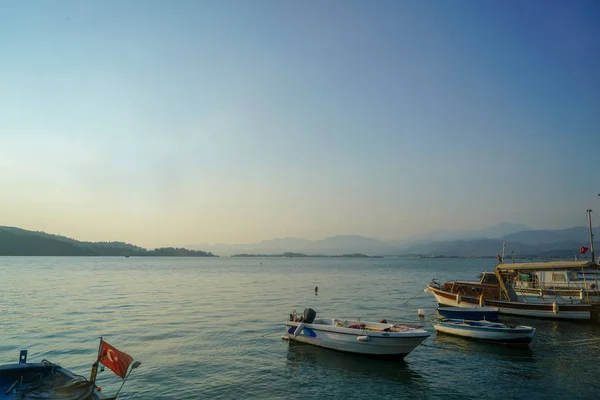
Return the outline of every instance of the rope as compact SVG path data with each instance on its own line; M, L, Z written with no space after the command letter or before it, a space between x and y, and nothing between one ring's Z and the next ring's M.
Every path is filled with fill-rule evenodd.
M425 293L424 290L421 290L418 294L404 302L404 303L401 304L404 305L405 305L410 301L416 298L422 294Z
M276 329L276 331L261 335L262 338L263 336L263 338L270 335L278 333L282 333L283 335L284 331L283 333L279 327L277 331Z

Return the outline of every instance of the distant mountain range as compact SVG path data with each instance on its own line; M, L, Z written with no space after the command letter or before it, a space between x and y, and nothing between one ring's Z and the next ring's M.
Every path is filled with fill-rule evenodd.
M267 240L257 243L232 245L228 244L202 245L202 248L220 255L249 254L281 254L287 252L295 252L307 254L337 255L355 253L374 255L403 256L401 255L463 257L493 257L502 251L502 241L506 241L506 257L527 257L570 258L578 254L582 245L589 247L589 230L585 226L559 230L535 230L520 224L502 223L486 229L465 231L445 231L404 241L387 242L367 237L352 235L340 235L314 241L295 238L286 238ZM189 248L198 248L192 244Z
M572 258L578 254L581 246L589 247L589 232L587 227L577 227L559 230L534 230L523 225L507 223L502 223L489 228L479 230L451 232L442 232L409 240L402 242L386 242L372 238L355 235L338 235L315 241L293 238L272 239L252 244L231 245L227 244L203 245L200 250L197 246L186 246L194 250L183 248L163 248L151 250L123 242L84 242L57 235L25 230L19 228L0 226L0 255L29 256L214 256L214 254L229 256L238 254L255 255L280 255L286 253L301 253L308 256L320 255L333 256L360 254L371 256L479 257L493 257L502 251L502 241L506 242L506 257L528 258ZM433 240L440 237L450 237L450 240Z
M358 253L370 255L381 255L394 254L398 248L392 244L366 237L354 235L338 235L319 240L313 241L295 238L283 238L267 240L252 244L239 244L233 245L227 244L205 245L200 245L205 248L216 254L230 256L236 254L280 254L288 252L308 254L309 255L336 255ZM199 248L200 246L188 245L191 248Z
M525 225L513 223L503 222L490 227L476 230L460 230L456 231L443 230L420 236L418 236L408 240L391 242L400 249L407 249L414 245L435 242L451 240L493 239L494 238L500 238L510 234L526 231L533 231L533 229Z
M62 236L33 231L12 227L0 226L0 256L194 256L213 256L212 253L181 248L162 248L151 250L123 242L87 242L79 241Z

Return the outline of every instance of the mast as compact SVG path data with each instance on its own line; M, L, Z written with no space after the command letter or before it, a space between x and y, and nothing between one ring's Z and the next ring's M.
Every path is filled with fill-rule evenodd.
M593 238L592 224L591 219L591 214L592 210L590 209L586 210L586 211L588 215L589 227L590 236L590 240L591 258L592 262L595 262L594 243Z
M92 386L93 387L94 387L97 375L98 368L100 360L102 349L102 337L100 337L100 341L97 358L96 362L93 364L90 376L90 382Z
M501 255L502 261L503 262L504 262L505 254L506 241L503 241L502 252L502 257Z

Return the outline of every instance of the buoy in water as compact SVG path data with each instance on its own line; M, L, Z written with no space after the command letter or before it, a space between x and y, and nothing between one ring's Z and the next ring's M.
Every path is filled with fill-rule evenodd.
M424 317L425 315L425 313L423 309L419 309L418 308L417 313L419 317Z

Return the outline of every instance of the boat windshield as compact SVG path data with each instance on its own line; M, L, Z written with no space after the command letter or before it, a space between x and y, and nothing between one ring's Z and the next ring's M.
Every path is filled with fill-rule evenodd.
M484 284L497 285L499 284L498 280L495 274L493 273L482 273L480 283Z

